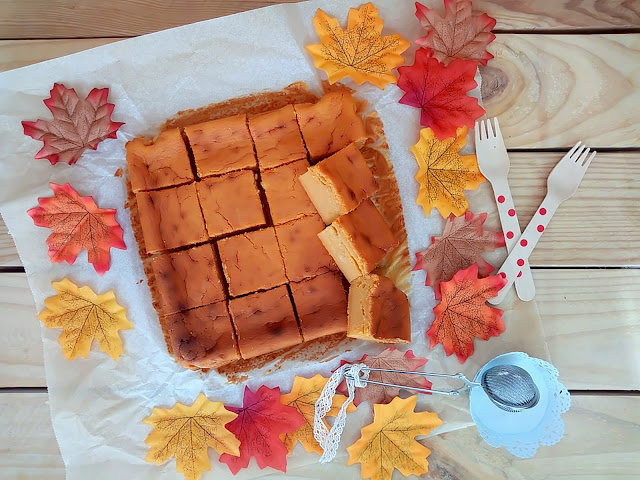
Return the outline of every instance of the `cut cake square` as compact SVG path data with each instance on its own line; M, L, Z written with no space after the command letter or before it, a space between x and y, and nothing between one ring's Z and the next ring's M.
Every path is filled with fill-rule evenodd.
M304 216L316 214L316 210L299 180L300 176L306 172L309 165L306 160L299 160L261 173L261 183L266 195L272 220L275 225L287 222Z

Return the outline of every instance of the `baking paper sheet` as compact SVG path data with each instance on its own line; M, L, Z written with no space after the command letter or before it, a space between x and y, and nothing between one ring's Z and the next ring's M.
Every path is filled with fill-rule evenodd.
M113 289L135 329L121 332L125 352L116 363L94 346L88 359L65 360L57 342L59 330L42 328L44 355L53 425L70 480L127 478L139 480L178 479L173 460L159 467L144 461L147 450L144 440L151 429L140 421L156 406L169 407L178 401L191 404L199 392L230 405L240 405L245 384L254 390L262 384L288 391L295 375L329 374L339 363L340 357L328 362L288 363L286 369L272 374L252 373L244 385L229 385L221 375L184 370L168 355L132 233L123 178L113 176L118 168L125 168L124 143L138 135L154 135L162 122L178 112L257 92L280 90L293 82L304 81L318 94L325 73L315 69L303 46L318 41L311 22L319 7L345 24L348 8L359 6L355 2L315 1L292 5L281 5L190 25L100 47L88 51L0 74L0 211L13 236L28 277L38 312L44 308L44 299L55 294L50 282L67 276L78 285L88 285L98 293ZM112 249L111 269L101 278L81 253L74 265L50 263L45 242L50 230L34 226L26 211L37 205L37 197L52 196L47 183L69 183L82 195L92 195L101 208L118 208L117 219L125 230L126 251ZM41 144L22 134L20 121L51 118L43 102L55 82L63 83L85 97L93 87L109 87L109 101L116 105L112 119L125 122L116 139L102 142L96 151L87 151L75 166L33 159ZM455 357L445 358L441 345L430 351L424 334L433 319L434 291L424 286L425 272L412 273L411 307L414 354L428 358L427 370L474 374L489 358L516 349L546 359L547 353L535 304L506 302L506 333L487 342L476 341L476 354L461 366ZM381 91L369 85L357 86L346 80L381 115L402 198L411 255L429 245L431 236L441 233L443 220L435 210L427 219L415 201L417 165L408 148L418 140L420 110L397 103L402 93L394 84ZM317 455L304 452L299 444L288 462L288 478L360 478L358 465L347 467L344 447L332 464L319 466ZM399 33L412 42L421 34L411 1L379 0L375 2L385 23L384 34ZM418 407L438 412L445 423L435 434L471 426L467 398L447 399L422 395ZM489 211L492 228L500 228L489 188L485 183L478 191L469 193L473 212ZM360 428L371 420L370 408L365 403L349 419L342 447L358 439ZM254 461L234 478L285 477L272 469L260 471ZM212 471L204 474L203 479L233 478L226 466L217 462L217 454L211 450ZM365 353L374 354L385 348L361 342L343 357L353 361ZM414 45L405 55L408 65L413 62ZM505 257L503 251L486 258L496 262ZM480 87L472 93L479 98Z

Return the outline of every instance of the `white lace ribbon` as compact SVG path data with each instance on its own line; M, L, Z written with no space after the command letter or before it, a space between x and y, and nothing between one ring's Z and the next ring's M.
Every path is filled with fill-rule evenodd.
M314 436L323 450L323 454L320 459L320 463L326 463L335 458L342 433L346 423L346 413L349 406L353 401L356 387L361 388L365 387L369 375L365 364L345 364L336 370L328 380L315 404L314 427ZM329 431L323 419L331 409L337 388L344 379L346 383L349 396L340 409L333 425Z

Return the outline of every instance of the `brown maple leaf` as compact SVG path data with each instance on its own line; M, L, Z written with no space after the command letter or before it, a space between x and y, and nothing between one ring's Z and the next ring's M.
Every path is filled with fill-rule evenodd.
M33 138L44 142L44 147L36 154L35 159L47 158L52 165L58 162L75 163L87 147L95 150L101 141L108 138L116 138L116 132L124 123L112 122L110 118L114 108L113 104L107 103L109 88L93 89L85 100L81 100L77 95L74 89L69 89L61 84L54 84L50 98L43 101L53 115L53 121L37 120L36 122L28 121L22 122L25 134Z
M434 53L434 57L446 65L456 58L464 60L472 60L486 66L489 59L493 58L493 55L486 51L486 47L495 39L495 35L491 32L497 21L486 14L472 14L472 3L468 0L444 0L445 16L441 18L435 10L430 9L416 1L416 15L420 22L427 32L426 36L415 40L417 44L431 49Z
M474 353L474 338L486 340L493 336L498 336L506 329L501 318L503 311L499 309L491 307L486 304L487 300L496 296L500 290L506 283L506 279L501 276L492 276L482 279L477 279L478 271L477 263L468 268L457 272L449 282L440 283L442 301L434 308L435 318L427 334L430 339L430 347L432 348L439 343L443 344L447 357L454 352L461 363Z
M483 226L487 216L486 212L476 215L468 210L462 218L451 215L446 223L442 235L433 237L431 245L423 251L416 253L417 261L413 270L423 270L427 272L426 284L434 288L436 300L440 298L440 291L439 284L444 281L449 281L457 271L465 269L475 263L478 264L480 277L485 277L494 271L494 267L482 258L482 253L495 250L496 248L506 246L502 232L484 231Z
M411 350L402 352L391 346L379 354L374 356L364 355L358 363L363 363L371 368L410 371L416 371L426 363L427 359L415 356ZM373 404L387 404L400 394L400 388L391 387L373 384L369 384L364 388L359 388L355 390L354 402L356 406L364 401L368 401L373 409ZM369 380L383 383L427 389L431 388L431 383L424 377L418 375L369 371ZM346 394L346 385L344 381L339 387L339 391Z
M313 23L322 43L305 47L314 59L314 66L325 71L331 84L345 77L351 77L358 85L367 81L383 89L387 84L397 82L392 70L405 62L401 54L411 45L399 35L382 36L383 22L372 3L368 3L357 9L349 9L347 28L343 30L336 18L331 17L319 9Z
M92 263L97 273L102 276L109 268L110 262L110 248L127 249L123 240L123 231L115 217L116 209L102 209L98 207L92 197L81 197L69 184L61 185L50 183L55 196L38 199L39 207L33 208L27 212L37 226L46 227L53 230L46 241L49 248L48 253L52 262L59 263L64 261L73 264L81 250L86 249L88 254L88 261Z

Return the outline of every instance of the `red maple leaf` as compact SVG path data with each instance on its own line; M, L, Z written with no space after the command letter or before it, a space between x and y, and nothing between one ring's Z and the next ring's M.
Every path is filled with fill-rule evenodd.
M445 16L441 18L436 11L416 2L416 15L420 22L427 32L427 36L417 39L416 44L432 49L435 58L447 65L455 58L474 61L486 66L489 59L494 57L485 49L496 37L491 32L497 21L486 14L472 14L472 3L468 0L444 0Z
M241 469L247 467L252 456L256 459L259 468L263 469L268 466L286 472L286 458L288 451L286 445L279 439L280 435L292 432L303 426L306 422L304 418L295 407L283 405L280 401L280 391L278 387L271 389L262 385L255 393L245 386L243 407L225 407L230 411L238 414L237 418L226 424L226 428L234 434L240 441L240 457L224 454L220 456L220 462L226 463L234 475Z
M53 121L37 120L36 122L28 121L22 122L25 134L33 138L44 142L44 147L36 154L35 159L47 158L52 165L58 162L75 163L87 147L95 150L100 142L107 138L116 138L116 132L124 123L112 122L110 118L114 108L113 104L107 103L109 88L93 89L84 101L79 99L74 89L67 89L63 84L55 84L50 93L50 98L43 100L53 115Z
M400 99L400 103L416 107L421 109L421 125L432 129L439 140L456 136L456 129L462 126L473 128L475 120L482 116L485 112L479 105L477 99L467 95L467 92L477 86L474 78L477 66L475 62L456 59L446 66L433 57L431 50L423 49L417 49L414 64L410 66L405 66L398 69L399 74L398 87L407 93Z
M434 308L435 318L427 334L430 339L430 347L432 348L439 343L443 344L447 357L454 352L461 363L474 353L474 338L486 340L493 336L498 336L506 329L501 318L503 311L499 309L488 306L485 301L496 296L507 280L500 276L492 276L482 279L478 279L478 267L476 263L466 269L458 271L449 282L440 283L442 301Z
M32 208L27 212L37 226L49 228L54 231L48 237L46 242L49 247L48 255L53 263L59 263L63 261L73 264L82 249L86 249L88 254L88 260L94 267L97 273L101 275L109 269L110 259L110 248L127 249L123 240L123 231L115 217L116 209L102 209L98 207L92 197L81 197L69 184L61 185L50 183L55 196L38 199L39 207Z
M494 271L494 267L482 258L482 253L495 250L496 248L506 246L502 232L484 231L483 226L487 216L486 212L476 215L468 210L463 217L456 217L452 214L446 223L442 236L433 236L431 245L421 252L416 253L417 261L413 271L423 269L427 272L426 284L434 288L436 300L441 298L439 284L444 281L449 281L455 273L477 263L481 277L485 277Z
M404 353L391 346L379 354L374 356L364 355L361 360L354 363L363 363L371 368L375 368L393 370L416 371L427 362L427 358L416 357L410 349ZM368 401L372 409L375 404L387 404L399 395L401 389L373 384L368 384L363 388L356 388L353 402L356 406L364 401ZM396 373L369 371L369 380L383 383L408 386L427 389L431 388L431 383L425 377L417 375ZM346 385L343 381L337 389L347 396ZM342 364L348 363L343 360Z

